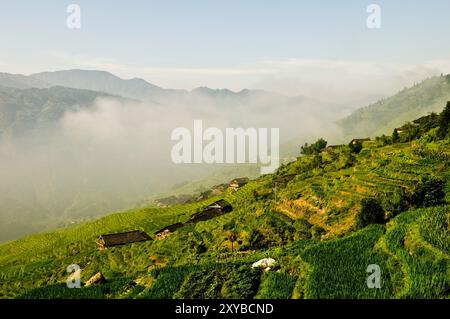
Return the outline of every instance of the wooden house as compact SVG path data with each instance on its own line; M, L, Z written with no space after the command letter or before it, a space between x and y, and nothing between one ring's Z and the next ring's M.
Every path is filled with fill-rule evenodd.
M191 216L191 218L188 223L195 223L201 221L205 221L222 215L232 211L232 207L231 204L226 201L222 199L222 200L217 201L208 206L207 208L200 212L196 213Z
M247 177L243 177L241 178L237 178L233 180L229 183L229 187L234 190L238 190L241 187L245 185L249 182L249 179Z
M371 139L369 138L362 138L358 139L353 139L350 143L354 145L359 142L361 143L369 141L371 141Z
M166 234L165 235L164 237L168 237L166 236L172 233L178 229L184 226L184 224L180 222L165 227L161 229L154 233L156 237L158 237L159 240L162 234Z
M151 240L149 235L142 231L134 230L135 231L123 232L124 233L106 234L102 235L95 241L99 249L102 250L107 249L105 248L121 245L137 242L141 242Z

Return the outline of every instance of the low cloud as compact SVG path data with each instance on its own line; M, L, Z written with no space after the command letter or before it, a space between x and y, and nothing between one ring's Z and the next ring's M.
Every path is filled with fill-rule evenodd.
M318 136L337 136L338 129L331 124L337 115L332 110L308 100L284 98L263 93L243 101L239 104L213 99L206 95L194 96L187 100L183 99L172 101L170 105L165 105L117 100L113 98L99 99L90 107L66 112L56 125L41 131L35 131L31 134L3 140L0 144L0 201L2 205L0 209L0 240L15 238L24 234L39 231L49 227L61 226L71 222L77 222L116 210L134 206L151 195L166 191L175 183L198 180L210 175L221 166L204 164L174 164L171 159L171 148L176 142L170 140L172 130L178 127L193 128L194 120L203 120L204 127L231 128L280 128L280 143L295 139L299 145Z

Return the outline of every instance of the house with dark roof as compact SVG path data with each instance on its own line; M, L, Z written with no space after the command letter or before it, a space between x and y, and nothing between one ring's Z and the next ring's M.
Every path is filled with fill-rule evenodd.
M180 222L173 224L165 227L161 229L154 233L157 237L160 234L165 233L167 234L172 233L178 229L184 226L184 224Z
M209 205L208 204L208 208L217 208L225 212L228 212L232 210L232 207L230 203L223 199L221 199Z
M243 178L237 178L233 180L229 183L229 187L234 190L238 190L241 187L245 185L249 182L249 178L245 177L241 177Z
M143 231L133 230L135 231L122 232L124 233L106 234L102 235L95 241L99 249L102 250L107 249L105 248L121 245L128 244L136 242L141 242L151 240L151 237Z
M154 233L155 237L155 240L163 240L169 236L178 229L188 224L193 224L201 221L205 221L232 211L232 207L230 203L222 199L209 205L203 210L192 215L187 223L183 223L179 222L165 227L161 229Z
M359 142L362 143L367 141L371 141L371 139L369 138L361 138L357 139L353 139L350 143L354 145Z
M195 223L201 221L205 221L222 215L228 213L232 211L232 205L226 201L222 199L211 204L205 209L203 211L196 213L191 216L191 218L188 223Z

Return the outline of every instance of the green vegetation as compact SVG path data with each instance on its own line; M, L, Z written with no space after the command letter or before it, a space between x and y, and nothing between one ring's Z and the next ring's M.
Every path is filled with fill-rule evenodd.
M394 220L386 235L387 247L401 259L405 273L406 283L402 291L400 291L398 297L405 298L440 298L449 296L450 278L450 252L447 248L450 241L450 237L448 232L442 232L443 228L448 230L449 225L448 221L449 211L450 207L441 207L407 212L400 215ZM424 237L420 235L433 229L440 230L437 236L437 240L433 239L432 241L442 243L444 250L441 250L431 244L426 240L432 235L429 234Z
M445 109L444 110L441 114L439 118L439 128L437 132L437 136L440 138L444 138L448 135L449 131L450 123L450 102L448 102Z
M428 177L423 178L416 187L412 196L412 200L413 204L417 207L429 207L445 205L446 202L445 197L446 196L444 186L445 188L445 181L439 178L435 177L430 177L426 176Z
M382 281L384 284L381 289L368 289L365 278L367 277L366 269L369 264L378 264L382 269L386 269L387 256L381 252L375 251L374 246L383 234L383 227L379 225L372 225L354 235L338 240L322 243L305 250L301 256L313 266L307 282L307 298L389 298L392 294L392 289L388 272L382 272Z
M363 145L361 141L356 141L354 142L350 142L349 145L350 151L355 154L359 154L361 151L363 147Z
M419 118L430 112L441 112L443 107L450 99L450 83L447 76L440 76L430 78L409 88L405 88L393 96L379 101L366 107L359 109L344 119L339 122L344 131L345 136L349 140L356 137L364 137L368 136L373 137L391 133L394 129L399 127L406 122Z
M372 198L364 198L361 202L361 210L358 215L357 222L358 227L363 228L371 224L379 224L383 223L384 219L384 211L379 200Z
M256 298L263 299L287 299L291 298L296 281L296 278L290 275L285 273L275 272L269 272L264 275L262 280L261 287Z
M398 130L399 129L395 128L392 135L392 143L396 143L399 142L400 137L399 136Z
M301 154L306 155L310 155L320 153L327 145L327 141L326 141L322 138L321 138L314 143L310 145L307 144L309 143L305 143L301 148Z
M416 124L417 134L407 136L408 142L401 142L404 134L399 132L399 140L388 138L363 142L360 151L356 153L346 146L317 151L281 166L276 173L259 177L236 191L229 189L220 195L196 202L162 208L141 208L115 214L81 225L48 233L30 236L0 246L0 297L5 298L444 298L450 297L449 282L450 240L449 229L450 207L446 206L450 197L450 139L436 136L438 128L430 124L434 116ZM153 236L154 232L174 223L188 221L192 215L222 197L233 206L232 212L194 224L187 224L164 239L114 247L99 252L94 241L100 234L139 229ZM65 287L67 265L76 263L82 268L82 283L98 272L102 272L108 283L73 290ZM368 266L376 264L381 268L381 288L367 288ZM276 266L269 269L252 269L252 263L264 258L276 259Z

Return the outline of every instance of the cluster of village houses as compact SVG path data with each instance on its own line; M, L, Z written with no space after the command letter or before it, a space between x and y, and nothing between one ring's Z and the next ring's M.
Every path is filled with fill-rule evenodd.
M180 204L184 204L188 203L201 201L206 199L212 196L217 196L222 194L228 189L237 190L241 187L248 183L249 179L245 177L237 178L228 183L216 185L205 191L199 194L195 195L184 194L176 196L171 196L157 199L155 202L158 207L167 207L173 205Z
M99 249L103 250L110 247L138 242L153 240L161 240L171 235L173 232L182 227L189 224L194 224L201 221L205 221L230 212L232 211L232 205L225 200L221 199L209 205L199 212L193 214L187 222L183 223L179 222L171 225L166 226L154 233L154 237L152 238L146 233L143 231L136 230L118 233L101 235L97 240L96 243ZM236 191L243 186L248 183L249 179L247 178L238 178L231 181L226 187Z

